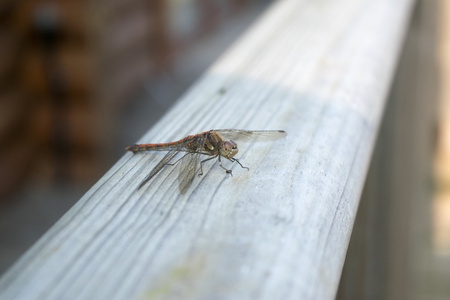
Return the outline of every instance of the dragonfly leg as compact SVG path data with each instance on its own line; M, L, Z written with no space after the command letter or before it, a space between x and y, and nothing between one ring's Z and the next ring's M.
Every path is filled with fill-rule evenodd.
M249 170L249 168L242 165L239 160L235 158L231 158L230 160L234 162L236 162L243 168Z
M227 173L231 175L232 177L232 170L225 168L222 164L220 157L220 154L218 159L220 167L223 168L226 172Z
M213 156L213 157L208 158L202 161L201 160L200 167L200 174L199 172L198 176L202 176L203 174L202 166L204 162L208 161L215 158L217 156Z

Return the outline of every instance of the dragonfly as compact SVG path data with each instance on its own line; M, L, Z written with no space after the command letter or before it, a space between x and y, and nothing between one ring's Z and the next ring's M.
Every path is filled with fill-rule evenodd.
M180 183L179 189L183 194L194 180L197 171L198 162L200 161L200 166L198 176L203 175L203 164L208 161L217 158L220 167L226 171L226 173L232 175L232 170L225 167L222 163L222 159L226 159L232 162L235 162L245 169L249 170L249 168L242 165L242 163L235 157L238 152L238 148L237 143L233 140L242 141L271 141L280 139L286 136L286 132L282 130L259 130L222 129L218 130L211 130L188 136L177 141L165 143L145 144L137 144L126 147L125 150L135 153L149 151L168 151L167 153L140 184L138 190L158 174L166 165L174 165L181 161L182 163L178 179ZM172 163L170 162L180 153L184 153L181 158ZM210 156L207 158L200 160L201 156Z

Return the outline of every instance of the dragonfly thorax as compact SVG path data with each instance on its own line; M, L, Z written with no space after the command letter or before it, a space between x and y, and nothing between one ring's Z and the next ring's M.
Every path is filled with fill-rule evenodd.
M233 158L238 152L237 144L233 141L231 140L227 140L229 141L224 141L220 150L222 156L228 158Z

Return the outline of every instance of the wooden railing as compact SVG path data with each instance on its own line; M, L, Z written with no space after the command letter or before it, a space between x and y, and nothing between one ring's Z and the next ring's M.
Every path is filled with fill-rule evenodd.
M413 0L392 0L295 1L277 1L268 11L178 102L169 113L138 142L159 142L176 140L199 131L224 128L263 129L283 129L288 137L273 142L241 144L238 156L249 172L233 164L233 178L212 162L204 164L204 176L196 178L184 195L178 190L178 167L168 167L141 189L136 188L164 153L138 154L126 153L83 198L20 259L0 280L0 299L185 299L331 299L335 297L361 193L388 90L411 12Z

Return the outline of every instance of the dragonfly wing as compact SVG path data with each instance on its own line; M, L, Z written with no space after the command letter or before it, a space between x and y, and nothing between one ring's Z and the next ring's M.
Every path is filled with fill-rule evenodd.
M228 129L222 129L220 130L213 130L221 134L223 138L238 141L273 141L283 138L288 134L282 130L250 130Z
M160 172L162 168L170 162L179 152L179 150L177 149L172 149L174 150L170 150L163 158L152 170L148 176L142 181L138 188L139 189L155 176L158 172Z
M184 194L190 186L194 180L197 169L196 169L200 154L202 154L202 150L206 139L205 137L199 137L197 143L198 141L198 146L197 151L187 154L185 159L184 158L180 167L180 171L178 179L179 179L179 189L182 195Z

